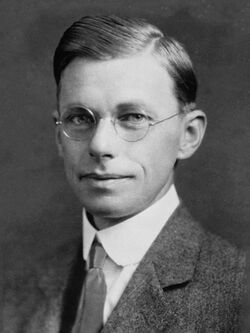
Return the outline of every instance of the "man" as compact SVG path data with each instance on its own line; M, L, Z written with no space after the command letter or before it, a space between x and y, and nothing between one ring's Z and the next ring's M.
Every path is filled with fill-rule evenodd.
M191 61L183 47L177 42L165 36L155 27L142 20L126 19L115 17L84 17L72 25L64 34L56 50L54 60L54 72L57 85L58 108L53 115L56 122L56 138L59 154L64 160L67 177L83 207L83 244L77 254L77 243L64 246L48 264L39 263L38 272L24 283L21 301L11 301L6 311L5 332L144 332L238 332L244 263L244 259L240 252L221 239L204 231L191 217L178 196L174 184L174 172L178 161L190 157L200 146L206 127L206 116L195 104L197 84ZM102 255L100 266L95 267L93 263Z

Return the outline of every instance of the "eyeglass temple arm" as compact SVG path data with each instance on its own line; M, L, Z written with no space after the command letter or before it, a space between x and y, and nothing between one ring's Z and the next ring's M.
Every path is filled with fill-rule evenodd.
M153 126L160 123L170 119L180 114L179 112L176 113L166 118L162 119L158 121L156 121L149 123L149 126Z

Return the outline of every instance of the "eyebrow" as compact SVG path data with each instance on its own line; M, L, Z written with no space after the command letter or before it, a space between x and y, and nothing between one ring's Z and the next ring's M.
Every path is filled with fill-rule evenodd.
M129 109L138 109L142 110L149 111L148 109L148 105L147 107L146 104L140 101L131 101L133 102L129 102L121 103L116 106L116 110L119 111L123 111Z
M146 105L143 101L138 100L134 100L134 101L127 102L123 102L118 104L113 108L113 112L122 112L130 110L142 110L148 113L152 113L152 110L148 107L150 106ZM77 103L72 103L72 104L67 106L68 109L77 109L86 108L90 110L95 113L99 113L97 112L99 111L91 107L87 104Z

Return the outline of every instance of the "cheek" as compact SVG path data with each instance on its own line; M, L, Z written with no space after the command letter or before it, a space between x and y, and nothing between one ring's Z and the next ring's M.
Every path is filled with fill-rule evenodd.
M163 133L165 135L159 135L153 139L145 141L145 143L138 145L137 149L133 150L134 160L140 167L145 176L150 178L153 177L157 179L165 177L172 170L176 160L178 152L179 144L179 138L175 135L167 135Z
M75 170L78 169L80 164L81 164L81 160L85 150L85 148L81 142L81 146L76 142L65 139L62 143L62 156L64 160L65 167L67 174L71 173Z

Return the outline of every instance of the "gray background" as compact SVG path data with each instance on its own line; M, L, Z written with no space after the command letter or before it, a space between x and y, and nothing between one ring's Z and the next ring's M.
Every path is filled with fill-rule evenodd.
M207 228L249 251L250 227L249 223L250 209L249 201L250 189L250 136L249 131L250 119L249 115L250 95L249 81L250 75L250 5L248 0L237 1L221 0L217 1L153 0L139 1L131 0L81 1L45 0L41 1L23 0L0 0L0 63L1 107L0 130L0 168L1 186L0 201L1 213L0 236L2 261L7 278L31 264L45 251L52 251L55 246L81 232L81 208L65 180L62 161L58 158L54 141L53 123L51 119L51 113L55 106L55 87L52 75L52 58L53 52L62 33L73 21L86 14L115 14L144 17L157 25L169 35L175 37L186 45L195 65L200 84L198 104L207 114L209 123L206 136L202 147L191 160L179 164L176 180L178 192L189 207L193 215Z

